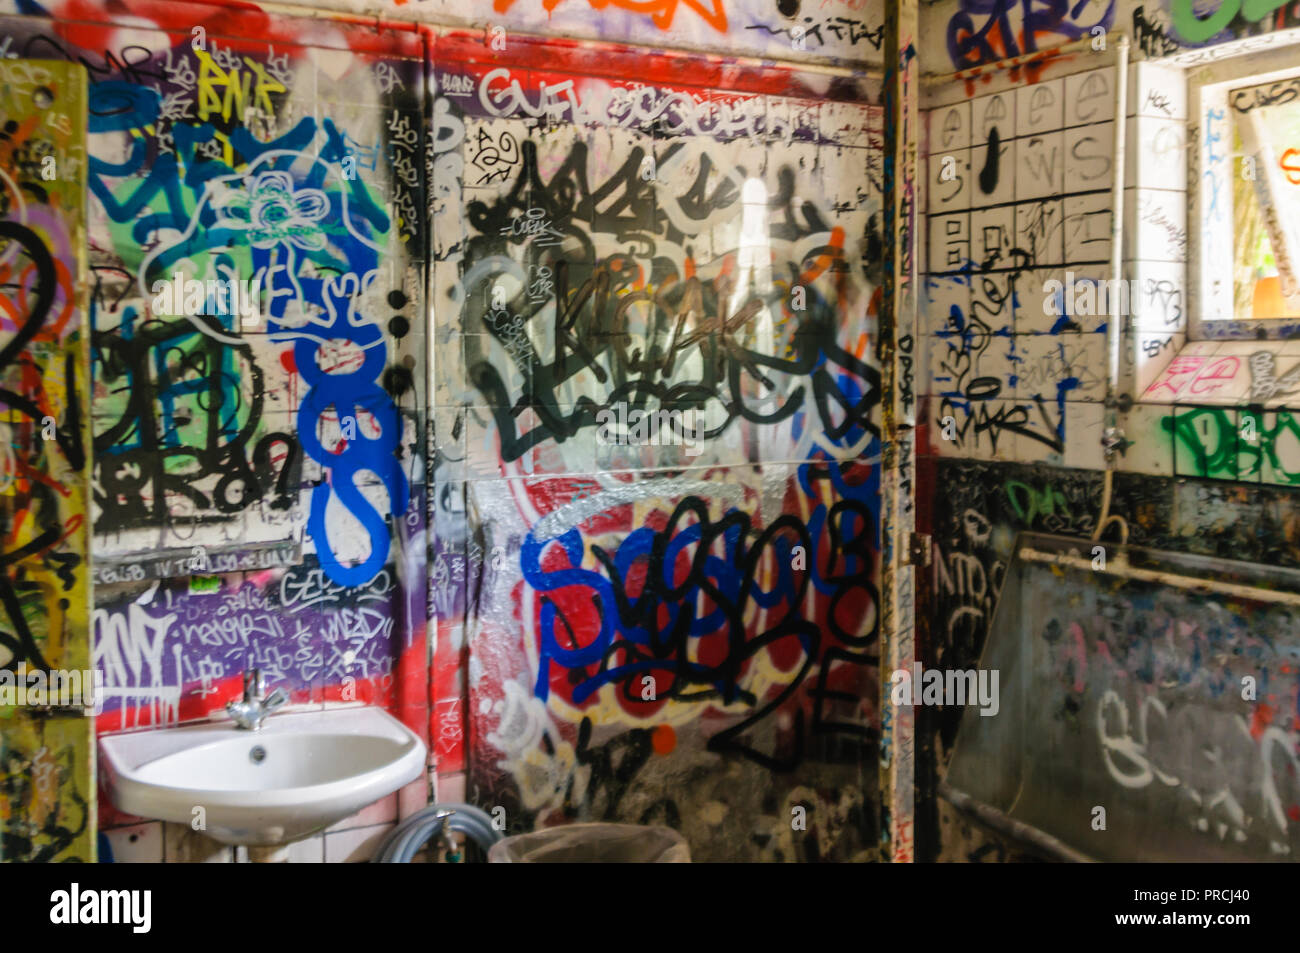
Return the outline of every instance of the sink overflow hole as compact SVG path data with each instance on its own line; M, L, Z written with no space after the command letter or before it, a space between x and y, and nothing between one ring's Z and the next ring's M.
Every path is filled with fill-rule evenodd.
M252 748L249 756L251 761L256 764L259 764L264 761L266 754L265 748L259 745Z

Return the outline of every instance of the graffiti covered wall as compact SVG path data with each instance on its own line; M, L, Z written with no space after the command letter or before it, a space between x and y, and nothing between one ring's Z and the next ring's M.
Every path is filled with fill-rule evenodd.
M1083 3L1049 2L1036 3L1025 0L940 0L922 13L936 29L923 31L922 60L930 72L958 70L1041 50L1115 30L1127 33L1142 56L1157 57L1284 29L1300 28L1300 6L1292 0L1266 0L1256 3L1239 0L1087 0Z
M422 471L424 342L423 43L419 37L321 27L306 46L299 27L252 12L197 6L169 10L146 6L127 25L12 17L0 21L0 43L8 57L45 57L89 79L83 176L88 180L88 223L70 247L89 250L89 380L82 380L94 446L89 498L68 528L93 532L95 605L79 625L93 636L93 665L104 673L102 731L204 718L239 692L242 671L255 666L301 704L348 701L384 704L424 736L428 728ZM43 374L46 389L65 386L62 364ZM64 327L75 330L66 297L54 298ZM63 427L60 394L50 393L50 411Z
M943 462L922 467L923 514L930 519L934 548L925 665L950 669L976 667L1000 584L1000 566L976 565L948 543L950 506L968 492L966 472L946 470L948 459L1048 462L1061 466L1097 465L1105 390L1106 316L1056 316L1044 300L1044 283L1072 271L1082 283L1105 277L1111 250L1112 148L1115 102L1113 69L1092 69L1020 84L1004 78L1001 89L928 112L928 233L923 325L927 331L928 450ZM935 832L918 855L953 860L1003 860L1017 855L1014 849L976 829L941 802L919 805L919 828ZM941 776L962 710L924 707L918 713L918 750L930 750ZM976 507L955 510L956 527L986 544L995 525L992 514ZM936 789L925 760L918 765L918 787L924 799ZM1008 551L1013 530L1000 529Z
M451 0L383 0L378 4L355 0L318 0L314 7L347 11L373 17L377 10L391 17L473 28L494 49L504 49L520 33L644 45L660 49L707 51L727 56L770 57L798 61L818 59L879 63L882 59L884 6L874 0L623 0L501 0L471 5Z
M106 674L101 732L203 719L237 692L241 671L254 665L302 705L349 700L385 704L428 737L442 774L470 766L471 797L508 808L512 831L579 818L661 820L684 828L702 857L733 857L737 830L748 856L776 859L875 858L878 848L879 373L874 350L880 279L880 117L854 83L761 72L728 94L673 83L668 70L651 85L597 78L544 48L480 66L482 39L286 22L249 10L141 7L93 25L45 17L7 17L0 34L7 55L52 57L87 72L92 480L86 527L95 535L93 661ZM432 671L425 658L423 382L430 311L435 339L434 553L429 589L440 630ZM426 308L424 261L435 258Z
M437 480L435 579L446 583L438 652L464 652L472 800L505 809L511 832L577 819L664 823L683 829L698 859L867 859L877 852L879 423L880 377L872 352L879 280L880 114L862 105L569 77L531 69L440 69L434 133Z
M1100 511L1102 483L1101 473L1035 465L939 460L933 478L949 491L936 497L934 516L934 658L945 668L969 668L977 666L1017 532L1028 530L1088 538ZM1133 545L1277 566L1300 567L1300 499L1294 490L1283 487L1173 479L1141 474L1119 473L1115 477L1111 512L1127 520ZM1086 652L1089 666L1139 667L1139 673L1125 680L1135 692L1157 674L1141 657L1122 654L1123 638L1109 637L1107 647L1098 648L1099 635L1125 619L1114 609L1107 615L1080 616L1079 648L1060 647L1063 653ZM1013 848L944 809L940 811L942 855L953 860L992 860L1018 856ZM1271 723L1289 731L1289 719L1274 715L1288 709L1289 689L1275 675L1271 687L1261 695L1243 743L1263 745L1262 730ZM1178 636L1196 643L1218 632L1216 617L1176 616L1165 620L1176 624ZM934 724L940 752L947 750L955 737L961 710L943 710ZM1043 631L1053 617L1072 619L1071 611L1059 606L1036 620L1035 631ZM1291 812L1294 795L1289 781L1279 782L1282 810ZM1260 825L1272 825L1274 815L1242 796L1242 804L1260 815ZM1197 670L1204 679L1224 678L1219 668L1202 664ZM1210 784L1214 779L1186 768L1189 783ZM1229 666L1233 657L1200 648L1200 657L1220 659ZM1178 660L1168 657L1162 679L1173 679ZM1218 819L1209 834L1200 834L1189 824L1188 837L1217 837ZM1170 777L1180 773L1171 759L1161 762ZM1169 746L1159 741L1150 756L1163 757ZM1281 840L1290 841L1290 825L1283 821ZM1252 655L1250 665L1267 668Z
M87 634L90 597L88 343L85 298L86 83L80 71L58 61L0 60L0 313L0 444L4 453L0 508L3 554L0 564L0 666L8 681L0 698L0 862L88 861L94 858L93 771L89 723L75 710L85 696L63 692L48 698L55 710L32 711L14 688L52 690L64 673L89 671L91 648ZM29 680L28 672L42 672L40 683Z
M930 193L928 245L929 459L922 469L934 534L927 663L949 670L978 665L1016 533L1027 530L1090 538L1102 508L1102 406L1106 385L1108 308L1078 308L1078 290L1101 286L1111 275L1114 83L1113 36L1109 47L1077 50L1052 62L938 87L929 128ZM1141 62L1130 73L1122 283L1130 293L1122 307L1120 388L1142 400L1119 417L1127 444L1118 460L1110 511L1125 520L1134 545L1272 564L1296 566L1300 507L1294 492L1300 452L1287 395L1292 358L1254 343L1188 342L1187 283L1194 227L1189 210L1188 144L1212 131L1195 127L1180 72ZM954 69L1085 37L1098 22L1131 34L1139 60L1296 27L1294 5L1184 4L998 5L937 3L926 12L947 27L952 50L930 47L932 60ZM922 855L954 860L1007 860L1024 855L937 801L927 821L938 838ZM933 744L932 775L917 784L929 792L942 775L961 711L927 708L919 714L918 749ZM1257 434L1251 441L1237 439L1243 426Z

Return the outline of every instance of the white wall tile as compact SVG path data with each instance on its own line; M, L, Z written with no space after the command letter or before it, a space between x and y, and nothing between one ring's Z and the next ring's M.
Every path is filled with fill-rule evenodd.
M1031 400L1003 401L997 409L1003 415L1002 420L1016 428L998 432L997 452L994 459L1060 463L1059 435L1057 430L1059 410L1054 402L1048 405L1046 416Z
M1121 423L1125 438L1133 443L1121 458L1120 468L1125 471L1168 476L1173 476L1173 453L1170 433L1165 424L1166 418L1172 418L1174 408L1172 404L1140 403L1133 405Z
M105 830L104 833L109 841L113 856L113 861L117 863L161 863L164 859L164 839L162 822L151 822L142 824Z
M1021 434L1013 434L1014 459L1017 463L1060 465L1062 460L1062 455L1050 444L1034 437ZM1044 431L1041 425L1041 421L1035 421L1034 432Z
M1113 205L1110 193L1098 193L1089 195L1067 196L1064 200L1065 225L1064 230L1064 261L1070 263L1109 262L1112 251Z
M395 825L387 824L374 827L359 828L337 833L324 835L325 863L346 863L367 862L372 859L385 836L392 830Z
M1104 452L1101 443L1104 430L1104 407L1098 403L1067 402L1065 407L1064 454L1064 465L1073 468L1100 470L1105 468Z
M1184 392L1182 399L1199 403L1231 403L1246 402L1250 394L1251 379L1248 354L1224 354L1221 350L1208 359L1204 367Z
M1067 265L1062 282L1071 291L1067 301L1072 312L1069 319L1072 328L1081 332L1098 332L1110 322L1109 303L1109 266L1104 264Z
M1268 434L1272 453L1265 454L1261 474L1261 482L1277 485L1290 486L1300 485L1300 409L1283 411L1268 411L1263 414L1262 429Z
M928 208L931 214L940 214L969 209L973 184L970 166L970 149L954 149L933 154L929 157Z
M1017 334L1017 352L1021 360L1017 367L1016 396L1021 400L1039 398L1051 405L1057 401L1062 385L1069 381L1076 381L1076 385L1063 392L1066 401L1104 401L1106 386L1105 335L1066 332L1057 334Z
M1245 373L1250 379L1250 385L1246 392L1251 402L1261 402L1268 406L1300 407L1300 349L1290 350L1279 346L1279 341L1259 342L1258 349L1244 358L1246 364Z
M232 863L234 859L234 849L230 846L221 844L183 824L166 823L164 829L165 863Z
M971 256L977 267L981 267L988 261L993 268L1007 267L1013 264L1011 253L1017 242L1015 226L1015 207L1008 205L975 210L971 214Z
M987 141L991 129L996 126L1003 141L1013 138L1016 125L1016 96L1014 91L975 98L972 103L972 147Z
M971 293L969 277L960 275L950 276L928 276L925 280L925 289L921 298L922 325L925 331L932 334L944 331L958 331L970 312ZM959 310L959 317L954 318L951 311L954 306Z
M371 803L352 815L338 822L327 829L326 833L332 833L359 827L365 827L394 822L397 818L397 794L392 794Z
M971 101L966 101L928 111L929 131L929 146L932 155L947 151L968 148L971 144Z
M1065 154L1065 134L1061 131L1039 134L1016 140L1015 195L1017 201L1062 195L1064 186Z
M287 844L265 847L247 847L242 850L238 861L246 863L322 863L324 858L324 844L322 835L317 835Z
M970 235L970 217L967 212L941 216L931 216L929 222L930 241L929 250L929 266L931 271L940 272L960 269L971 258Z
M1057 198L1016 204L1016 247L1029 254L1030 262L1037 266L1060 266L1064 260L1064 235L1065 229L1063 200Z
M1144 62L1135 64L1135 81L1131 88L1131 101L1136 115L1175 120L1187 120L1187 81L1182 70Z
M1019 87L1016 91L1016 115L1015 136L1022 137L1036 135L1061 129L1064 124L1064 104L1065 86L1063 78Z
M1112 188L1114 180L1113 147L1113 122L1107 122L1076 127L1066 130L1064 138L1065 150L1064 190L1068 193Z
M1099 69L1065 76L1065 125L1070 126L1107 121L1114 118L1115 97L1113 68L1106 67Z
M968 324L985 333L1012 332L1014 317L1011 304L1014 290L1012 275L1004 272L979 275L973 282L971 292L971 309L968 315Z
M1140 330L1158 333L1171 333L1185 330L1187 325L1186 265L1177 263L1138 261L1126 264L1125 274L1131 276L1137 285L1129 288L1138 292L1130 297L1130 309L1132 313L1132 326Z
M1185 191L1187 187L1187 130L1184 121L1149 117L1135 117L1127 120L1126 139L1126 185L1135 185L1139 188Z
M1186 198L1183 193L1154 190L1126 189L1125 213L1126 219L1126 249L1131 249L1131 258L1170 262L1186 262L1188 249L1188 238Z
M993 143L990 137L980 137L970 148L971 180L970 203L972 207L996 205L1012 202L1015 198L1016 158L1019 140L1000 136L996 151L996 161L991 160L990 153Z
M322 863L324 859L324 838L321 834L288 844L287 846L287 862L294 863Z

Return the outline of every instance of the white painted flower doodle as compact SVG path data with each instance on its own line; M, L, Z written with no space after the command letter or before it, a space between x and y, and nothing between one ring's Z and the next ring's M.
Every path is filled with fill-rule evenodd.
M326 245L326 236L320 223L328 210L329 202L323 190L312 188L295 188L291 175L283 169L259 172L253 179L245 179L246 188L230 190L214 200L219 225L246 231L252 246L266 249L286 242L308 251L322 251Z

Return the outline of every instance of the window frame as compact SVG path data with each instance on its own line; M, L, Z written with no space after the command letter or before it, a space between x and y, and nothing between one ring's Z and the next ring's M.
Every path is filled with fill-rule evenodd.
M1300 340L1300 317L1240 318L1234 312L1233 135L1235 128L1230 98L1234 91L1300 77L1296 56L1300 49L1293 41L1249 56L1240 55L1250 50L1223 49L1223 57L1187 68L1186 74L1190 127L1195 143L1188 151L1189 195L1189 221L1195 225L1187 261L1188 309L1187 341L1252 340ZM1289 250L1293 260L1300 260L1300 248Z

